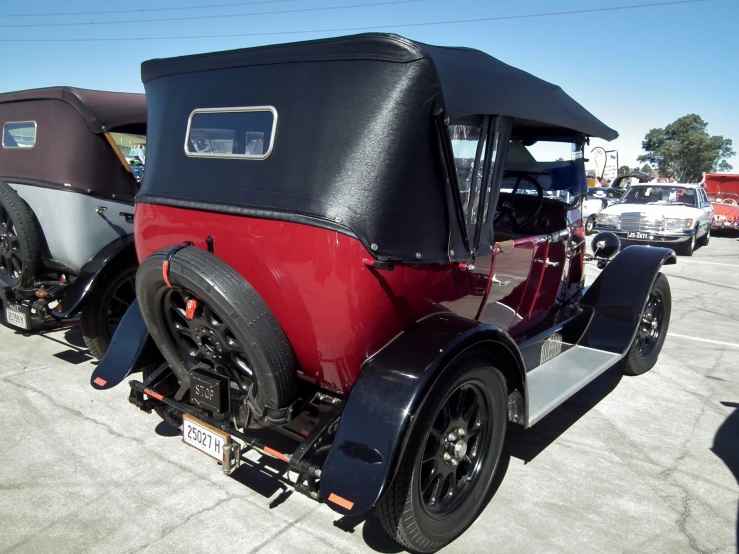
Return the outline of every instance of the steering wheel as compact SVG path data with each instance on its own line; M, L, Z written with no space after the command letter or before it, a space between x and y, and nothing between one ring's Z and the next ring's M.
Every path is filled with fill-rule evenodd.
M506 201L499 205L497 214L494 219L494 223L498 223L504 215L511 221L510 230L517 231L524 228L532 222L538 215L542 208L544 200L544 193L543 189L536 179L536 178L525 172L507 172L508 176L517 176L518 178L514 187L510 195L510 200ZM520 223L516 217L516 213L521 207L517 205L516 198L524 196L516 194L524 180L535 187L537 195L536 205L530 216Z

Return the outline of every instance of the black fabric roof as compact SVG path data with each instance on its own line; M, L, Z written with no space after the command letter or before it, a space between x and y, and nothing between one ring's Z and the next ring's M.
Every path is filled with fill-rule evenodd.
M118 131L145 134L146 130L146 99L144 94L112 92L82 89L62 86L28 90L0 94L0 104L4 103L21 102L39 100L59 100L72 105L83 118L91 131L95 133L101 133L107 131Z
M502 62L478 50L463 48L434 46L420 43L392 34L362 34L358 35L163 59L150 60L142 64L142 79L144 83L163 76L234 67L305 62L365 60L405 63L427 60L433 64L438 78L448 116L453 119L480 114L496 114L515 117L520 125L531 128L541 127L550 135L579 133L608 140L614 140L619 134L604 124L564 92L561 88Z

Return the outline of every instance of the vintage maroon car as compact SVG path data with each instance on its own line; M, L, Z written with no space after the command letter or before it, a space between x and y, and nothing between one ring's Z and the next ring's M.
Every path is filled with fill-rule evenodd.
M660 266L676 262L672 250L634 246L619 253L618 237L608 232L594 237L595 256L612 260L589 289L584 282L585 237L580 208L586 191L583 149L590 136L612 139L618 135L555 86L472 49L435 47L391 35L362 35L145 62L142 68L149 110L147 175L136 202L137 300L125 315L109 351L90 379L95 389L111 388L142 367L143 379L130 381L132 403L182 427L183 440L219 460L228 474L249 447L284 461L298 474L295 489L345 515L361 515L374 508L388 533L411 551L435 552L463 532L484 508L509 423L530 427L615 363L630 375L647 372L656 362L668 330L671 308L670 288ZM254 429L265 426L294 439L292 450L278 449ZM566 159L543 158L558 145L567 149ZM164 359L152 366L152 340Z

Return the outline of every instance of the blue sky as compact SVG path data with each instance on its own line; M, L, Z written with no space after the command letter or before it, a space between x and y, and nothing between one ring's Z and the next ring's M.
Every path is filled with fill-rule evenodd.
M350 27L371 27L376 31L391 30L413 39L436 44L474 47L563 87L572 96L622 135L607 147L619 149L620 164L634 165L645 133L652 127L662 127L687 113L697 113L709 122L709 132L731 138L739 151L739 0L711 0L689 4L545 17L388 29L389 25L494 17L633 5L661 0L427 0L336 10L244 16L233 14L366 4L383 0L263 0L230 7L170 11L142 12L136 10L208 4L203 0L148 0L144 2L102 2L98 0L37 0L30 2L3 2L0 8L0 38L11 42L0 42L0 92L63 84L89 88L141 92L140 63L146 59L348 34L343 32L292 33L296 31ZM218 38L120 42L21 42L26 39L157 37L215 34ZM172 18L228 15L230 17L191 20L64 27L17 27L21 25ZM129 9L128 14L16 17L10 14L42 14L110 10ZM279 33L270 35L223 38L222 34ZM241 0L210 0L211 4L237 3ZM739 173L739 156L729 161Z

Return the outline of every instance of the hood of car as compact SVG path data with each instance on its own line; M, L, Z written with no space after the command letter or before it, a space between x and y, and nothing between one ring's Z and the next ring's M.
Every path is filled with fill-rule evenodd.
M697 208L687 206L663 204L617 204L608 207L601 212L601 214L615 214L620 215L626 213L641 213L655 217L662 216L670 218L695 218L701 211Z

